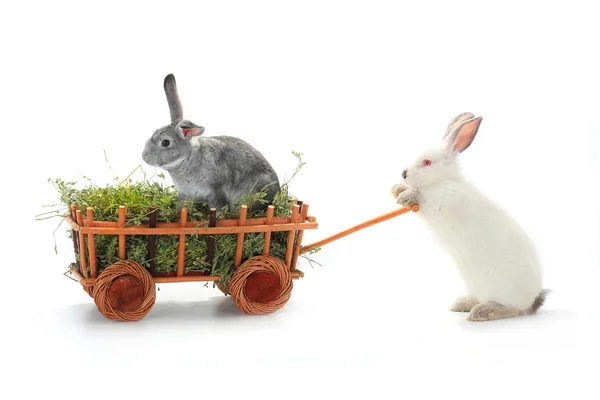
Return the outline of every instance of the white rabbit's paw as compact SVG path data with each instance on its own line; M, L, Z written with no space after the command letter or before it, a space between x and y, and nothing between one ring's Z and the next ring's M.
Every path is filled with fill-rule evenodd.
M451 311L456 312L469 312L479 303L476 298L469 296L461 296L456 299L450 308Z
M401 183L398 183L393 186L391 190L391 194L395 197L393 198L398 198L399 194L403 192L407 189L407 186Z
M411 188L407 188L407 189L397 195L396 199L396 203L400 205L406 206L410 206L414 204L417 204L417 194L418 194L415 190Z
M515 317L519 315L518 310L503 305L498 303L489 301L490 302L481 303L475 306L471 309L469 317L466 319L469 321L490 321L499 319Z

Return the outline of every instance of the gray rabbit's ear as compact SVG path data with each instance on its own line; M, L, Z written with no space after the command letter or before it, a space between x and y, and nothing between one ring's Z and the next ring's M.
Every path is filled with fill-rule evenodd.
M467 119L456 126L453 131L446 136L446 140L447 150L452 153L457 151L461 153L469 147L473 141L477 133L483 117L481 117Z
M465 112L465 113L460 114L450 121L446 129L445 133L444 138L454 131L457 126L461 123L469 119L475 118L474 114L473 114L469 112Z
M183 112L182 107L177 90L175 78L173 74L170 74L165 77L164 82L164 88L166 95L169 107L171 118L172 123L177 123L181 121L183 117Z
M197 125L192 122L187 120L182 120L178 125L178 129L182 137L187 138L194 136L198 136L204 133L205 128Z

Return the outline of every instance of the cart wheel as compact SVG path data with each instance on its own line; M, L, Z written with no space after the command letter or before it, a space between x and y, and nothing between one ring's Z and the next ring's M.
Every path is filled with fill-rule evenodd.
M93 286L84 286L84 288L83 288L86 293L92 298L93 298Z
M93 293L93 297L99 311L109 319L124 321L136 321L142 319L151 309L154 305L156 296L155 284L150 274L139 263L129 260L117 262L104 269L95 282Z
M286 304L290 297L293 285L292 281L292 277L289 269L281 259L271 256L257 256L248 260L235 271L231 279L229 289L237 307L241 311L247 314L269 314L274 312L281 308Z

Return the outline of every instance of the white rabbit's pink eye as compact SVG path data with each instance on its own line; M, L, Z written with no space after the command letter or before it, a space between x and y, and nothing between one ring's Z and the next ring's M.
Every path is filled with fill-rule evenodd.
M432 160L425 159L424 161L423 159L422 165L425 166L430 166L432 162L430 161Z

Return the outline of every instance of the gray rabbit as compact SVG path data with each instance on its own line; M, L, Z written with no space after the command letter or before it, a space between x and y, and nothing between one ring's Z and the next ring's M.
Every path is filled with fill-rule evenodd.
M265 188L267 204L262 203L248 204L254 210L265 209L272 201L274 196L280 189L278 177L271 165L258 150L246 142L238 138L227 136L216 136L212 137L202 136L205 128L183 118L183 112L173 73L164 78L164 87L170 111L171 123L156 130L146 142L142 157L147 164L161 168L169 173L178 192L179 200L192 200L206 203L220 211L226 206L232 209L241 196L248 193L255 193Z

